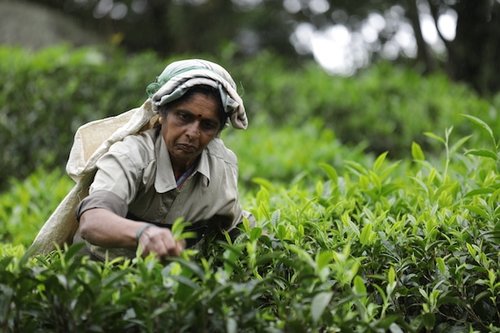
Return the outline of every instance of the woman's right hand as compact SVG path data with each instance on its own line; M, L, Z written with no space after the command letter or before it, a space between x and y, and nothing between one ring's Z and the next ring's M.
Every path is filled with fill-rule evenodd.
M126 248L133 249L139 246L142 252L142 256L146 256L154 252L159 258L164 258L170 256L179 256L185 248L185 241L176 241L168 228L163 228L144 222L135 221L119 216L112 212L102 208L88 209L81 215L80 222L80 230L82 238L95 245L110 248Z
M163 228L148 224L139 226L138 232L143 229L142 233L139 234L137 238L138 247L142 256L145 257L151 253L153 253L160 258L175 256L179 256L185 248L185 241L176 241L168 228Z

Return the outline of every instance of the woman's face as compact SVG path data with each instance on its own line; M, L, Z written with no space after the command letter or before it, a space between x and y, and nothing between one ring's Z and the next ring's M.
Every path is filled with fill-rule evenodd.
M167 116L163 118L161 123L162 127L161 132L167 147L175 173L183 172L195 161L212 139L216 137L221 127L218 115L218 104L215 97L201 93L195 93L186 100L174 104L168 108Z

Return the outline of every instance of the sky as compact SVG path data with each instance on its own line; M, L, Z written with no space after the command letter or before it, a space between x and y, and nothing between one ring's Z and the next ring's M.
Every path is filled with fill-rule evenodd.
M383 15L376 13L371 14L363 21L360 31L351 31L344 25L333 25L318 31L314 26L308 23L303 23L298 26L290 39L299 53L311 53L319 64L330 73L340 75L351 75L358 69L370 64L370 52L379 51L386 59L394 59L400 54L410 57L415 57L417 51L415 39L411 25L405 19L400 7L396 6ZM444 52L444 45L438 35L433 19L428 8L420 6L420 18L423 36L427 43L431 45L436 52ZM452 9L439 16L438 27L442 35L448 40L453 40L455 35L457 16ZM382 47L378 42L379 33L385 28L388 23L397 25L397 31L392 39ZM317 3L317 10L325 10L326 0L315 0L310 3ZM295 0L286 0L290 10L295 10L292 6Z

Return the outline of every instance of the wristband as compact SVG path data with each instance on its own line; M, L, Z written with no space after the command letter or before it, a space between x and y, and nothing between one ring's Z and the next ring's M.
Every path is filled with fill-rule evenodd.
M136 243L139 244L139 241L145 231L149 228L153 226L152 224L147 224L137 230L136 235Z

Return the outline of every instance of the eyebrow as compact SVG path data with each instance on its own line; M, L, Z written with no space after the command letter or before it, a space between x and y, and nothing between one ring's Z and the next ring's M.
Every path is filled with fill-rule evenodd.
M219 121L218 117L204 117L201 115L195 113L188 109L180 108L172 110L175 112L183 112L188 113L193 116L197 118L200 118L204 120L208 120L213 121L219 123Z

